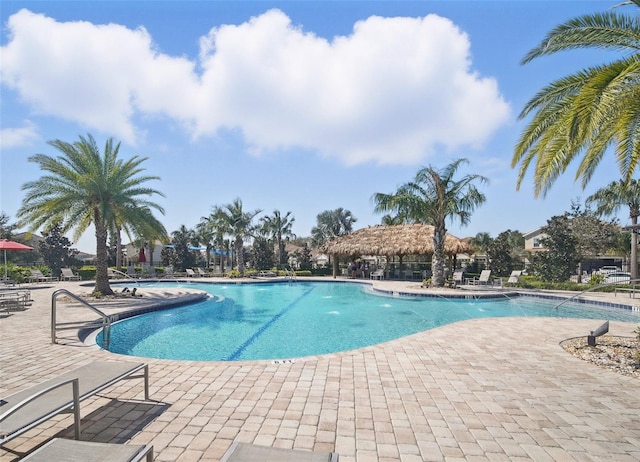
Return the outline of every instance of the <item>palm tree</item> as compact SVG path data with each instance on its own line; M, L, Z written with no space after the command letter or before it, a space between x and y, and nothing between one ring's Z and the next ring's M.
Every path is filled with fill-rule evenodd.
M612 215L618 212L623 205L628 207L632 225L631 240L631 279L638 279L637 243L638 219L640 215L640 180L634 179L628 182L622 180L611 183L605 187L600 189L586 199L587 204L593 203L596 207L595 212L600 215Z
M311 230L313 246L318 247L335 238L349 233L353 231L353 225L357 220L350 211L340 207L334 210L330 210L324 211L317 215L317 225Z
M71 144L60 140L49 141L48 144L58 150L62 155L56 158L41 154L32 155L28 160L38 164L42 171L50 173L35 181L25 183L21 188L27 193L17 214L23 226L27 224L32 232L43 226L48 228L60 222L64 233L75 228L75 241L92 223L95 229L96 243L96 281L94 292L106 295L112 294L107 275L107 237L109 229L113 229L115 223L141 234L151 228L161 231L165 229L152 214L151 209L164 213L161 206L143 197L163 194L155 189L144 186L147 181L159 179L155 176L138 176L143 170L140 166L147 158L135 156L125 161L118 159L120 143L114 145L113 139L109 138L102 153L92 136L88 135Z
M261 220L265 231L275 239L278 252L278 262L280 266L286 264L285 258L285 241L295 237L292 231L292 227L295 220L290 211L283 216L279 210L274 210L273 215L263 217Z
M608 64L588 68L553 82L538 92L525 106L520 115L520 119L533 115L517 143L512 161L512 167L520 166L517 187L519 188L530 164L535 158L534 181L534 194L544 196L557 178L577 156L583 155L576 173L576 180L580 179L583 187L587 184L608 148L614 145L616 159L624 182L630 181L640 158L640 137L638 131L640 120L640 24L638 18L610 12L578 17L556 27L533 49L522 60L523 65L536 58L565 50L595 48L622 52L622 57ZM640 0L630 0L622 4L634 4L640 7Z
M476 253L480 252L486 254L487 251L493 240L488 232L478 232L475 237L471 239L471 244L476 252Z
M473 185L475 181L488 182L486 178L478 174L468 175L456 181L454 177L458 169L463 163L467 163L467 159L459 159L452 162L441 171L435 170L432 166L424 167L417 172L414 180L400 186L396 192L391 194L377 193L372 197L376 212L394 212L403 217L407 222L427 224L434 226L432 266L433 274L432 281L434 286L444 286L444 265L445 259L444 248L446 233L446 219L458 218L463 226L469 223L471 212L485 201L485 196Z
M234 249L238 272L243 276L245 268L243 247L244 249L244 239L252 234L253 230L252 222L256 215L260 214L262 210L257 210L250 212L244 212L242 202L238 197L232 203L215 207L212 215L215 216L227 234L234 236Z

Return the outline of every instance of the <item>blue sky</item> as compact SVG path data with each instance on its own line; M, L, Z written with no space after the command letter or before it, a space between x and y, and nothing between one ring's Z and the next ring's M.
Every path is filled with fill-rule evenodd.
M181 225L192 228L217 205L227 204L240 197L246 210L293 212L295 234L308 237L319 212L344 207L357 218L356 229L380 223L381 215L373 213L372 195L377 192L392 193L425 165L441 168L460 156L471 161L461 172L487 175L486 203L474 213L468 226L448 223L449 232L462 238L488 231L493 237L508 229L526 232L545 224L547 219L569 210L571 203L620 178L612 154L605 158L585 191L574 180L576 165L572 165L544 198L534 199L531 174L516 192L517 171L510 167L514 146L525 124L516 118L526 101L551 80L613 58L605 53L580 51L542 58L522 67L518 62L551 28L575 16L604 11L619 2L610 1L163 1L18 1L2 1L0 15L2 21L0 107L0 209L14 218L24 196L20 186L41 176L36 165L26 159L36 153L58 155L46 142L55 138L71 142L90 132L102 146L109 136L121 142L121 157L144 156L146 173L162 178L152 185L166 194L156 200L167 212L161 219L170 233ZM75 243L80 250L95 252L91 230ZM620 224L630 223L623 211Z

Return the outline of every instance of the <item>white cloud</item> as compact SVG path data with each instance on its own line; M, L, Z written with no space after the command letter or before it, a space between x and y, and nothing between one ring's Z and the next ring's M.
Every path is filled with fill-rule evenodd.
M37 131L36 125L29 121L25 121L24 126L17 128L2 128L0 131L0 145L2 149L8 149L26 146L28 146L39 139L40 137Z
M351 164L370 162L416 164L437 151L480 146L509 118L510 108L501 96L495 79L480 76L472 69L469 38L448 20L433 14L422 18L393 18L371 17L355 24L352 34L328 40L293 26L286 14L274 9L239 25L221 25L202 38L199 62L159 53L145 29L131 30L119 25L96 25L86 22L61 23L23 9L9 19L10 40L3 48L2 82L14 89L38 111L71 120L88 127L108 132L133 143L145 127L135 127L131 119L135 114L163 115L180 122L193 137L214 135L224 128L240 129L252 151L258 155L275 150L304 147Z

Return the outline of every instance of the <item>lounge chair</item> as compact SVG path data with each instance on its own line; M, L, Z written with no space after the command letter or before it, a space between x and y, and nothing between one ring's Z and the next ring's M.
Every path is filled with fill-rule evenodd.
M136 271L134 266L130 265L131 266L127 266L126 275L129 277L134 278L138 278L138 275Z
M209 277L209 274L201 268L199 267L197 267L197 270L198 276L203 277Z
M158 277L157 276L156 270L154 266L149 266L147 267L143 267L143 275L147 277L154 278Z
M480 275L477 279L475 278L469 282L473 285L487 285L491 283L491 270L482 270Z
M238 442L234 442L222 458L220 462L267 462L271 461L288 462L338 462L339 458L338 454L334 452L314 452L310 451L269 447Z
M5 443L56 415L72 409L74 414L74 423L75 439L79 440L81 432L80 421L80 408L79 403L121 380L135 378L144 378L145 401L149 399L148 365L140 363L95 361L24 390L3 398L0 402L0 446ZM139 371L143 371L142 375L136 375Z
M413 270L409 269L406 269L404 272L404 276L405 280L408 279L413 280Z
M61 271L61 278L59 278L63 281L79 281L81 280L81 276L74 274L71 268L62 268Z
M109 268L107 268L107 275L108 279L111 279L116 277L116 275L113 269Z
M513 270L510 275L507 281L507 284L517 284L519 281L520 276L522 275L522 271L520 270Z
M30 269L31 275L31 276L27 278L28 282L43 282L58 281L58 278L51 276L45 276L40 270L36 269Z
M29 290L25 289L5 289L0 291L0 312L6 312L18 310L26 310L27 305L31 303L31 294Z
M137 445L88 442L56 438L50 441L23 459L23 461L38 462L65 461L100 462L108 461L117 462L136 462L146 459L147 462L153 462L153 445Z
M192 270L192 269L188 268L184 271L186 271L186 276L189 277L197 277L196 273Z
M375 279L380 280L384 279L384 271L383 269L379 269L374 271L370 274L370 279Z
M464 282L464 270L460 269L456 269L453 273L452 278L452 286L455 287Z

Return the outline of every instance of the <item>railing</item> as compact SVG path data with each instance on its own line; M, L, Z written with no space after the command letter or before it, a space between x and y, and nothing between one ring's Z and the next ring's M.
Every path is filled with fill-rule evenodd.
M88 327L92 324L79 322L57 323L56 319L57 315L57 299L59 295L64 294L88 308L92 311L100 316L102 320L103 338L105 350L109 348L110 338L111 319L103 312L80 297L65 289L58 289L52 293L51 300L51 339L53 344L57 343L56 333L58 330L71 329L76 329L82 327Z
M577 299L584 294L601 288L606 287L620 285L620 282L611 282L609 283L604 283L596 285L578 293L570 297L565 299L556 305L554 308L557 309L564 304L572 301ZM630 279L628 284L635 284L640 282L640 279ZM615 288L614 290L614 297L615 295Z

